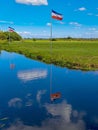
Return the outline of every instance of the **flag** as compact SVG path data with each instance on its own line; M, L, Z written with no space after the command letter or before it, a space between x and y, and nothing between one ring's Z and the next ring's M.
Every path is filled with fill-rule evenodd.
M62 14L55 12L57 11L52 10L52 14L51 14L53 19L60 20L64 19L63 18Z
M61 93L59 92L55 93L50 95L51 101L58 99L61 97Z
M14 32L15 29L11 27L7 27L9 28L9 32Z

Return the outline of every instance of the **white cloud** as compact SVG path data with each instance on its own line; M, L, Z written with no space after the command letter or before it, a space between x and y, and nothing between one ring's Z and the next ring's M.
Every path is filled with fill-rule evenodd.
M14 0L18 3L31 5L48 5L48 4L47 0Z
M81 7L75 10L76 11L83 11L88 10L84 7Z
M32 33L27 31L22 31L24 32L16 32L19 33L21 35L32 35Z
M51 23L48 23L45 25L50 26L51 26Z
M66 24L64 22L60 21L60 24Z
M97 29L95 28L89 28L90 31L95 31Z
M29 31L17 31L17 33L21 35L23 38L49 38L50 34L47 34L49 33L45 30L41 30L40 32L34 33L33 33ZM43 32L43 33L42 34L42 32Z
M21 35L21 36L26 38L34 36L33 35L33 33L28 31L24 31L20 32L17 31L17 33Z
M14 24L14 22L10 21L8 21L0 20L0 23L7 24Z
M56 22L63 25L65 24L65 22L59 21Z
M77 22L70 22L69 24L71 25L78 26L78 27L82 25Z

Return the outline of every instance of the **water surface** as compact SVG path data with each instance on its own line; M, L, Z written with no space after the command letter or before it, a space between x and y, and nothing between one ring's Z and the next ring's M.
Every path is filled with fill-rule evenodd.
M3 130L60 130L98 130L98 71L92 71L86 72L78 70L72 70L65 68L63 68L52 65L52 74L51 71L51 66L25 57L25 56L14 53L10 53L2 51L0 55L0 129ZM50 100L50 93L60 92L62 97L52 101Z

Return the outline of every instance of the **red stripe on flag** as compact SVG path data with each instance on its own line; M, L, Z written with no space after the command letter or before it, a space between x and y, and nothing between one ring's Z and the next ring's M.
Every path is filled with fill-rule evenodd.
M54 19L61 20L64 18L58 16L52 15L53 20Z
M13 29L9 29L10 32L14 32L14 30Z

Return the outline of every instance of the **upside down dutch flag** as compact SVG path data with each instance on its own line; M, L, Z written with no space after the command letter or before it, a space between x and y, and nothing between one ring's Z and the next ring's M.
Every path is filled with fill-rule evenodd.
M62 14L59 13L53 10L52 9L52 14L51 14L53 19L60 20L64 19L63 18Z
M11 27L7 27L9 28L9 32L14 32L15 29Z

